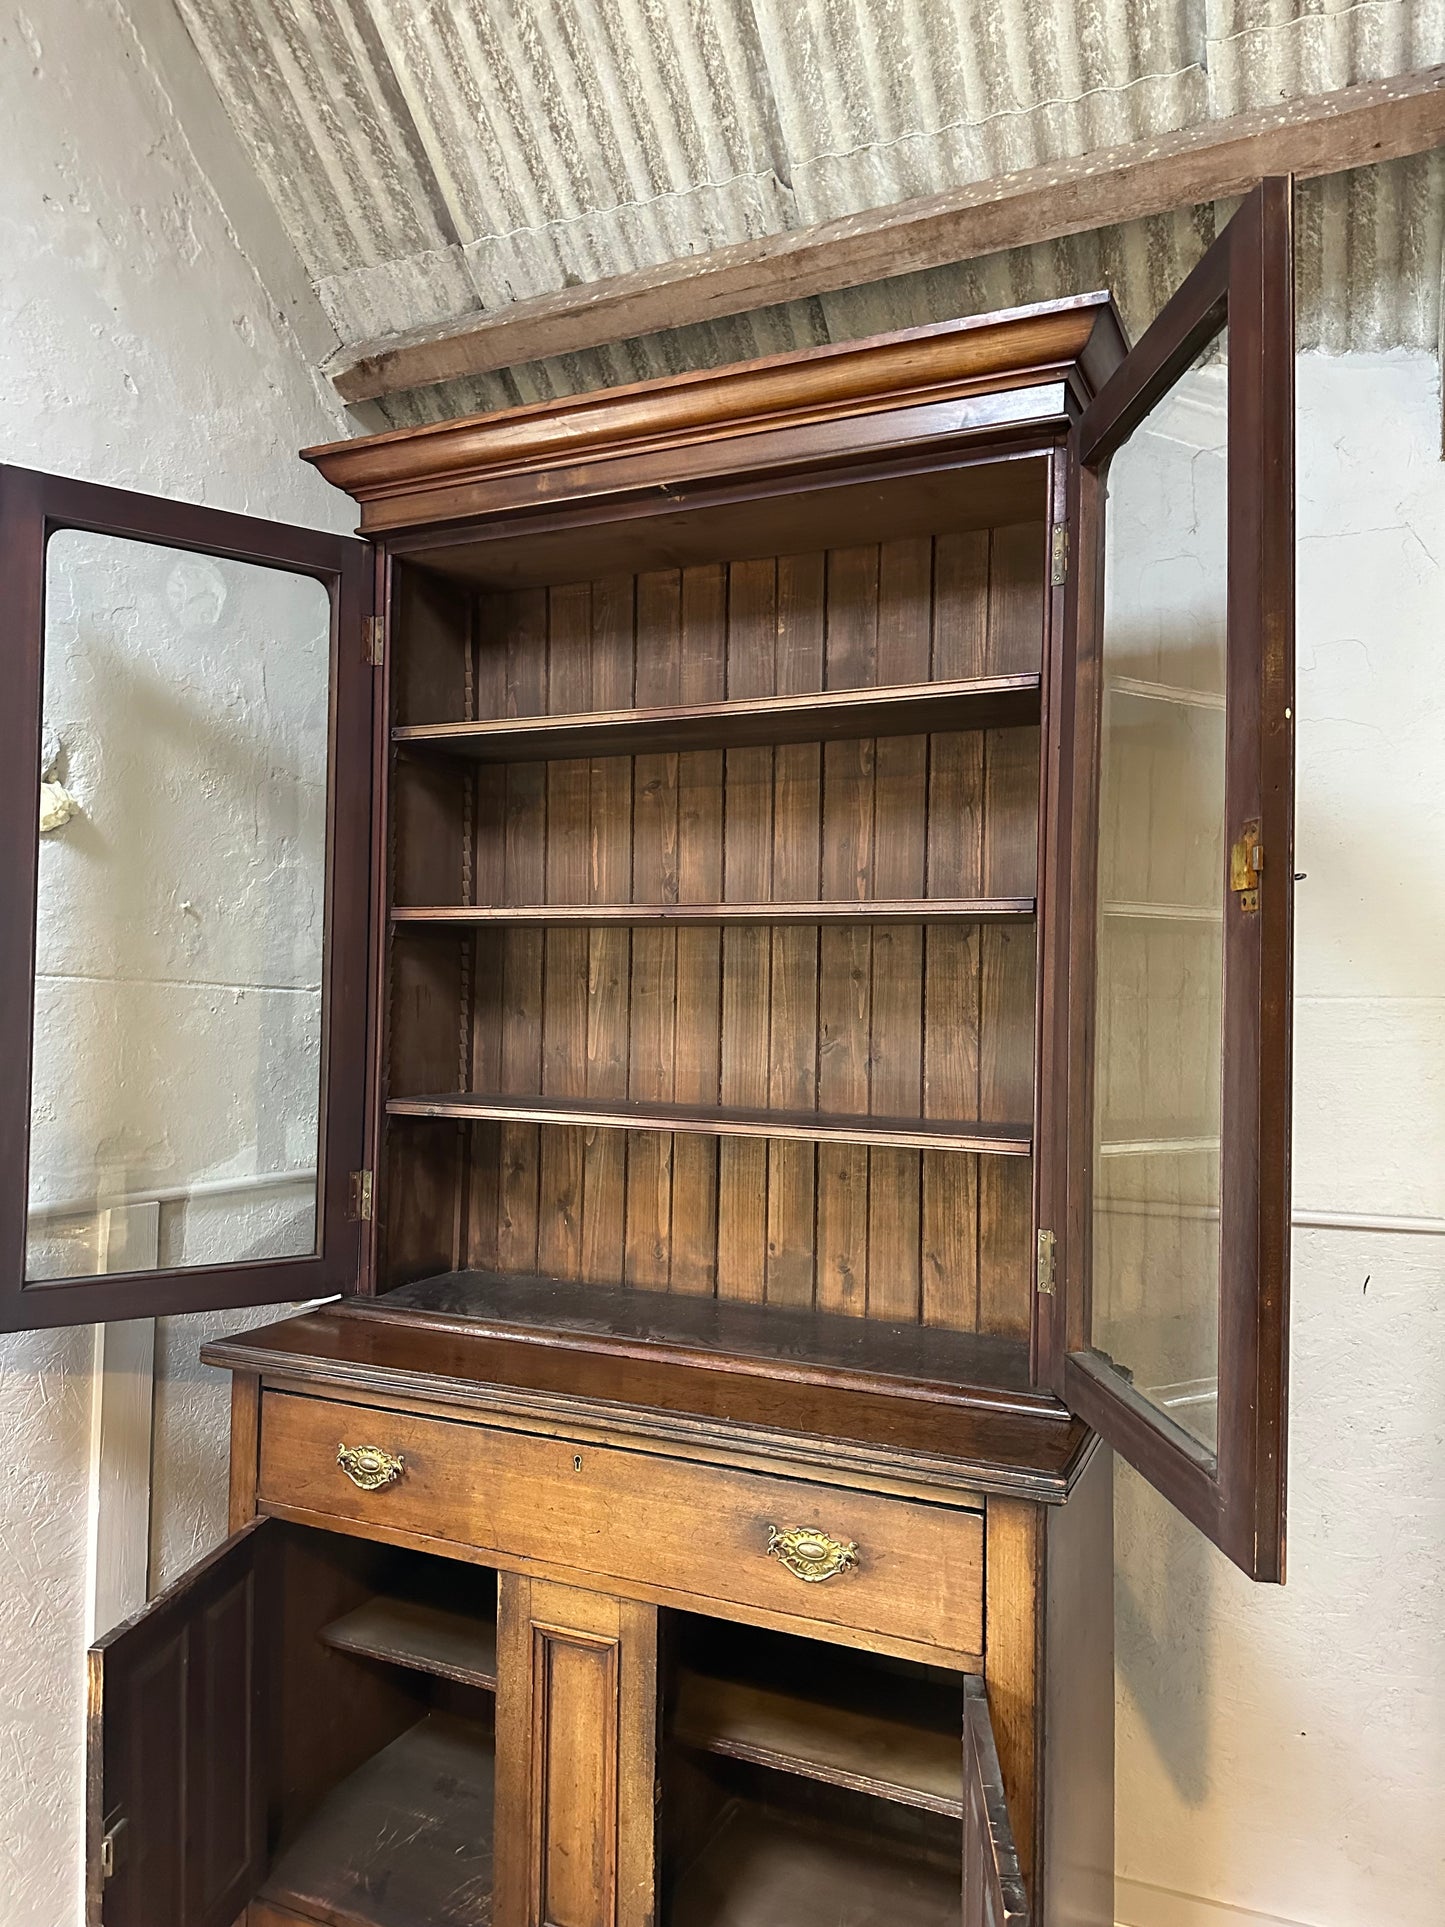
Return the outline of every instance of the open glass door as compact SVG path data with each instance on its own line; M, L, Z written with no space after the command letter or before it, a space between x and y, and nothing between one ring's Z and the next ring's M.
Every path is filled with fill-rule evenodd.
M359 1249L349 1178L362 1165L372 689L361 638L371 590L371 550L356 541L11 468L0 470L0 560L6 692L0 711L0 1062L0 1330L329 1295L355 1287Z
M1293 752L1293 335L1290 183L1271 179L1257 189L1082 418L1072 639L1073 769L1065 797L1070 934L1054 980L1066 984L1068 1097L1054 1323L1044 1342L1047 1375L1061 1396L1255 1579L1283 1578L1288 1274Z

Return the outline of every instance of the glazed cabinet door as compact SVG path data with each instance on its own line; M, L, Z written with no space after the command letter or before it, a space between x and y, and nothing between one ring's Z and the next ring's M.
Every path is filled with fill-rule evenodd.
M137 1615L97 1643L88 1656L87 1927L231 1927L263 1876L266 1850L265 1707L266 1613L263 1600L277 1525L259 1520L237 1534Z
M0 1330L297 1299L353 1290L360 1255L351 1174L362 1170L373 678L363 643L373 574L368 544L13 468L0 470L0 562L6 589L0 632L6 685L0 720L0 1052L8 1070L0 1096Z
M492 1927L653 1927L657 1694L657 1617L655 1607L590 1591L503 1573L499 1582L495 1899Z
M1293 341L1290 183L1271 179L1258 188L1084 414L1079 432L1072 620L1064 673L1073 726L1066 731L1055 837L1068 909L1053 922L1050 971L1067 1092L1041 1193L1039 1275L1044 1373L1069 1404L1255 1579L1283 1578L1289 1210L1293 817Z
M1029 1927L1030 1913L1008 1813L1007 1802L983 1679L971 1676L965 1683L963 1748L964 1884L963 1927Z

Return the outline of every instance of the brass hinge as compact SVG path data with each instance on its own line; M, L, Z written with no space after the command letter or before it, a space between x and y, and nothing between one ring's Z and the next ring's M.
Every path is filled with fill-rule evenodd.
M348 1216L353 1221L371 1221L373 1208L373 1174L370 1169L352 1171L350 1175L350 1198Z
M385 634L385 617L378 615L366 617L364 625L365 661L372 666L380 666L384 660Z
M1054 526L1052 533L1051 556L1051 582L1053 586L1061 586L1066 582L1068 570L1069 548L1069 535L1067 526L1061 524Z
M1056 1236L1052 1231L1040 1229L1037 1235L1037 1290L1039 1294L1055 1296L1056 1278Z
M1241 911L1246 914L1257 913L1259 906L1259 885L1264 859L1261 837L1261 825L1259 819L1252 819L1246 823L1230 852L1230 887L1239 897Z
M100 1846L100 1873L103 1882L111 1879L116 1871L117 1859L117 1843L127 1824L123 1815L117 1814L104 1831Z

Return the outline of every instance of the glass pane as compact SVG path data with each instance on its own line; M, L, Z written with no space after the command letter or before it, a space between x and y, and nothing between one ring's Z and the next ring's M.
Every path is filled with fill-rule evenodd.
M331 608L325 587L311 578L85 531L57 531L48 545L43 713L45 777L39 859L27 1277L32 1280L311 1254L316 1245Z
M1107 482L1096 1009L1091 1342L1141 1393L1211 1451L1217 1450L1225 808L1227 504L1226 438L1227 358L1223 333L1112 459Z

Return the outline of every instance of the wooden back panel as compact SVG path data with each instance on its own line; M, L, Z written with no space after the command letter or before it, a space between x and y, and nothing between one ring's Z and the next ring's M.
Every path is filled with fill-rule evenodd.
M1033 1111L1034 928L869 923L829 927L513 928L457 937L403 931L394 939L389 1074L392 1095L461 1089L1025 1123ZM384 1283L461 1264L1026 1335L1030 1171L1024 1158L508 1123L454 1126L391 1123ZM1002 730L528 764L397 767L392 874L397 902L498 904L800 901L1034 893L1037 843L1038 731ZM398 721L578 712L1038 670L1045 574L1039 523L755 561L718 563L482 598L438 650L432 601L415 621L431 668L398 677Z

